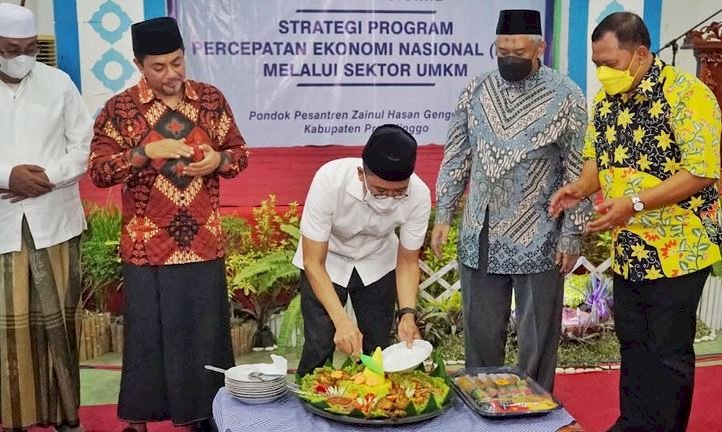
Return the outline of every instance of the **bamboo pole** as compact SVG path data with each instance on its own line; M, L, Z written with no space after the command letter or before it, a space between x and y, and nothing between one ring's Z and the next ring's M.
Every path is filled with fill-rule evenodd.
M98 315L91 315L92 330L91 334L92 350L92 358L98 358L100 349L98 338Z
M79 361L83 361L86 360L85 349L84 338L86 330L85 329L85 317L84 313L80 315L79 324L80 332L78 339L78 353Z
M87 312L83 314L82 321L82 360L89 360L89 337L90 325Z

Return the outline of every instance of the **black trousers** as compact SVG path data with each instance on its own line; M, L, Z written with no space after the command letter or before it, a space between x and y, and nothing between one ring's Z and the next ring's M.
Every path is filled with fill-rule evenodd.
M694 382L695 356L693 345L696 328L696 311L710 268L682 276L639 282L629 282L618 276L614 277L614 306L615 330L620 343L621 362L620 389L620 416L612 430L642 432L681 432L686 430L691 408Z
M123 265L125 296L123 364L118 409L118 417L129 422L148 422L170 420L176 425L185 425L210 419L212 415L212 402L217 390L225 384L223 375L205 370L203 366L207 364L228 368L234 365L230 333L230 322L224 260L218 259L212 261L179 265L147 266Z
M563 278L557 268L534 274L491 274L487 272L489 248L488 233L488 223L485 223L480 238L480 254L478 270L460 264L465 347L465 366L469 368L503 366L505 359L505 351L511 307L512 288L515 300L518 325L519 367L549 392L553 390L561 325L563 294Z
M359 329L363 335L363 352L370 353L377 347L386 348L390 343L390 337L395 317L396 291L395 270L365 287L355 268L347 287L333 284L340 301L344 306L350 294ZM328 314L313 292L305 272L301 271L300 279L301 307L304 323L304 345L297 373L302 376L312 372L315 368L320 367L333 359L335 327Z

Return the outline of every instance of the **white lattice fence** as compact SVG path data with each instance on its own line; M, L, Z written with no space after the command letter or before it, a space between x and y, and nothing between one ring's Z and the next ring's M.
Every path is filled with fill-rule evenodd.
M709 277L706 283L697 313L700 320L712 329L718 330L722 329L722 279L715 277Z
M698 318L712 329L717 330L722 329L722 279L716 277L710 276L706 282L702 297L697 312ZM607 259L604 263L596 267L583 257L580 257L577 267L581 265L585 267L589 272L601 274L609 269L611 265L611 259Z
M421 271L429 276L421 283L419 288L421 297L431 301L439 301L444 300L451 296L454 292L460 290L460 280L456 280L452 285L444 279L445 274L458 269L457 261L453 261L447 264L439 270L435 272L423 261L419 261ZM444 291L439 295L435 297L426 290L437 282L444 288Z
M428 300L443 300L449 297L456 291L460 289L460 280L450 283L443 278L448 272L456 270L458 267L456 261L449 263L435 272L424 262L420 260L420 268L429 277L420 284L420 296ZM709 327L716 330L722 329L722 279L710 276L707 281L705 287L697 312L699 319ZM607 271L611 266L611 259L606 260L597 266L588 261L585 257L580 257L574 269L575 270L582 266L591 273L601 274ZM445 290L439 295L435 297L426 290L437 281Z
M460 279L450 283L444 278L447 273L458 269L457 261L453 261L447 264L435 273L424 261L420 261L420 269L428 276L420 285L420 297L432 301L439 301L447 299L456 291L460 290ZM576 271L579 267L583 267L591 273L601 274L607 271L611 266L611 259L608 259L598 266L595 266L584 257L580 257L572 271ZM444 288L441 294L435 296L431 293L427 291L436 282Z
M427 276L420 285L420 297L432 301L441 301L449 298L452 294L460 289L460 279L451 283L445 280L444 276L448 273L459 269L456 261L450 262L434 273L427 263L420 261L420 268ZM710 277L706 284L698 310L698 317L709 327L716 330L722 329L722 278ZM601 264L596 266L583 257L580 257L574 269L583 267L591 273L603 274L612 266L609 258ZM282 319L282 314L272 316L270 326L272 331L277 335ZM304 336L298 332L291 337L291 346L301 346ZM427 290L435 283L440 284L444 289L441 293L435 296ZM355 322L355 317L350 299L345 308Z

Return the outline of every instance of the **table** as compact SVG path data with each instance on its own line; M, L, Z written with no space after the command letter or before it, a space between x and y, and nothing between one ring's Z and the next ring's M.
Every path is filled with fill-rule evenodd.
M382 432L400 432L404 431L429 432L444 432L448 431L461 432L469 431L502 432L533 432L576 431L582 430L574 426L574 419L564 408L560 409L541 417L499 420L491 420L483 418L468 408L460 398L456 397L452 408L444 414L430 421L403 426L385 427L360 427L331 421L315 415L305 410L298 399L290 393L271 403L260 405L248 405L232 397L225 389L221 388L215 397L213 403L213 416L220 432L257 432L261 431L284 432L310 431L314 432L371 430Z

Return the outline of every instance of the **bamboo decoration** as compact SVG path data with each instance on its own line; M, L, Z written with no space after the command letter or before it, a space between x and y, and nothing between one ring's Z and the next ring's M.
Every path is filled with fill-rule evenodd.
M239 325L232 325L231 332L233 351L234 357L250 352L252 347L252 339L257 327L255 322L245 322Z
M99 357L111 351L111 339L110 335L111 317L109 313L94 313L86 311L82 314L81 323L81 327L79 343L79 355L80 361L87 361Z
M121 320L112 318L109 313L95 313L84 310L80 321L79 354L80 361L88 361L110 352L123 353L123 325ZM233 352L235 357L251 352L252 340L257 328L256 322L251 321L241 323L231 322L231 333Z
M113 322L110 324L111 342L111 348L112 352L122 353L123 349L123 326L122 322Z

